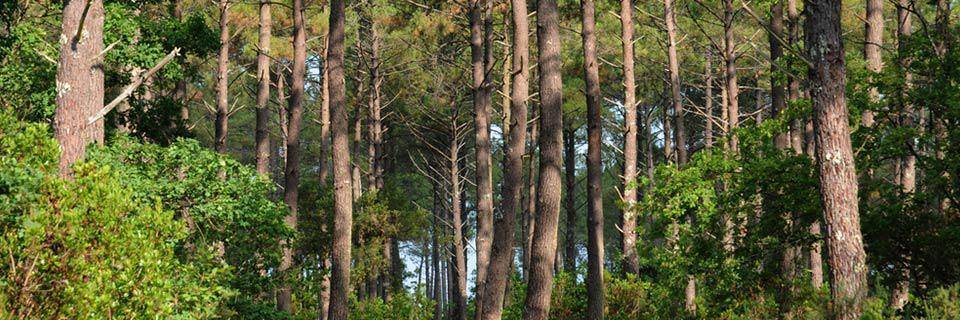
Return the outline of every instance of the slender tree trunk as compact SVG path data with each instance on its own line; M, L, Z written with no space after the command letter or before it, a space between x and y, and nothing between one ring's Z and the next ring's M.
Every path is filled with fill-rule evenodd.
M791 46L795 46L800 41L800 29L799 12L797 8L797 0L787 0L788 34L788 42ZM798 118L791 121L790 143L795 152L798 154L804 153L803 149L804 137L804 124L802 120ZM788 87L788 95L789 101L793 102L800 99L800 78L792 73L787 73Z
M845 93L845 63L841 38L840 15L841 4L839 0L805 0L806 19L805 40L808 58L812 63L809 74L814 112L814 126L816 133L817 157L820 175L821 194L827 230L828 261L830 265L831 290L833 301L833 319L858 319L862 311L862 304L867 292L865 255L860 228L857 191L857 177L851 144Z
M449 275L451 279L450 294L453 300L454 307L451 310L451 319L458 320L463 320L467 318L466 270L466 259L464 251L464 240L462 224L462 205L460 179L459 144L456 138L456 128L453 127L448 158L450 159L450 175L451 211L449 217L453 232L452 237Z
M229 85L229 60L230 42L229 19L229 9L230 5L229 0L219 0L220 16L220 49L218 57L217 80L217 109L215 125L215 150L220 153L227 153L227 145L229 109L228 93Z
M588 266L586 283L587 287L587 318L593 320L604 319L604 246L603 227L604 217L603 213L602 168L601 150L602 146L602 113L599 72L599 65L597 55L595 9L594 0L581 0L582 14L582 34L584 53L584 77L586 88L588 143L587 160L587 178L588 188L587 223L588 239L587 243ZM685 160L685 150L681 144L679 147L681 158ZM682 130L678 129L678 137L682 136ZM683 113L681 108L678 112Z
M526 0L511 0L513 20L513 52L510 103L509 137L504 164L504 170L500 204L502 215L495 222L495 232L485 286L482 292L483 308L478 319L487 320L501 319L505 296L508 289L514 255L514 244L516 224L516 212L520 205L523 175L523 157L525 153L527 113L529 50L529 31Z
M534 163L537 154L539 131L539 121L535 121L531 124L528 168L526 200L524 212L524 226L523 243L524 247L523 254L523 278L526 283L529 279L530 263L531 259L533 235L535 230L535 216L537 197L537 167ZM532 109L533 119L539 115L537 109Z
M321 185L326 185L329 173L329 167L328 162L330 147L330 114L329 73L329 65L327 59L329 48L329 33L325 41L324 54L323 71L321 90L320 125L320 138L318 156L318 161L319 181Z
M352 222L353 206L351 194L350 159L345 101L344 60L344 0L330 0L329 45L327 56L328 73L330 77L329 86L330 91L331 125L333 140L334 215L333 244L333 264L331 280L331 300L328 320L347 320L348 308L348 298L350 290L350 279Z
M431 251L433 267L433 287L432 295L436 303L434 307L433 320L440 320L443 315L443 308L442 299L443 301L442 278L440 252L440 245L438 239L438 234L440 231L441 222L439 220L440 213L442 212L442 200L440 196L439 185L433 184L433 195L434 199L433 208L433 220L431 236Z
M378 27L374 21L370 23L371 59L369 68L370 78L370 94L368 124L368 135L369 143L368 148L370 163L369 174L370 178L368 184L370 190L379 190L383 188L382 141L382 124L381 111L382 97L381 90L382 78L380 72L381 61L380 60L380 53L381 39Z
M100 111L103 106L104 94L104 78L100 53L103 48L104 9L102 0L70 0L64 2L60 54L56 78L57 93L54 120L55 136L60 146L61 152L59 167L60 176L72 177L71 165L84 157L87 144L92 143L102 144L104 137L104 126L102 118L92 123L88 123L88 118Z
M540 122L543 132L539 140L540 156L540 171L534 234L531 248L530 273L524 311L524 320L546 320L549 313L553 281L553 270L556 256L561 184L560 170L562 163L562 63L560 53L561 41L559 33L559 20L556 0L538 0L537 20L541 110Z
M636 91L634 64L634 43L633 0L620 0L620 9L622 53L623 57L624 115L624 140L623 199L625 208L621 213L621 226L623 231L621 245L621 250L623 254L623 263L622 268L625 274L632 274L637 275L639 271L639 263L636 246L637 240L637 226L636 215L638 211L636 204L638 197L637 181L638 143L638 129Z
M714 144L713 101L713 77L712 60L713 58L711 50L707 50L705 60L705 72L706 76L705 85L705 108L706 118L704 130L704 137L705 147L712 148Z
M679 71L679 64L676 46L676 30L673 0L664 0L664 17L668 40L668 50L669 72L674 122L675 140L677 162L683 164L687 162L687 150L685 133L684 114L681 93Z
M294 52L289 101L289 116L287 134L288 138L286 146L287 154L287 159L284 172L285 179L284 188L284 200L291 212L285 219L286 225L295 231L297 227L300 168L300 137L305 82L306 40L303 10L303 0L293 0L292 13L294 19L293 39L292 41ZM277 300L279 310L292 313L291 289L289 283L283 283L279 290ZM288 246L283 249L283 256L279 270L282 274L293 267L294 248Z
M725 52L724 56L727 99L728 127L730 130L729 147L734 153L738 153L739 149L738 144L739 138L731 132L739 127L739 105L738 101L739 91L737 76L736 63L737 55L734 29L735 15L736 12L733 0L724 0L724 40Z
M890 305L895 310L901 310L909 301L909 295L911 282L908 261L910 261L909 256L903 256L904 265L895 267L895 273L899 279L892 291ZM900 166L898 179L903 195L908 198L913 196L916 188L916 156L909 151L899 159ZM908 10L910 4L909 0L901 0L897 9L898 22L897 27L898 51L902 52L905 50L903 41L912 34L911 14ZM900 125L904 128L913 128L916 124L917 112L911 104L907 103L902 106ZM917 150L914 141L911 137L904 146L906 150ZM905 81L908 88L912 85L912 77L911 73L905 73ZM904 68L910 62L907 58L900 58L899 64Z
M782 248L781 257L781 266L780 270L784 285L782 291L781 313L788 318L792 317L791 294L794 289L793 283L797 273L797 260L799 256L799 248L789 243ZM783 0L772 3L770 10L771 16L769 24L770 28L768 37L770 52L771 74L774 74L780 70L778 64L782 63L783 49L780 40L784 38ZM786 108L786 89L780 77L771 76L771 118L781 117ZM791 150L789 132L774 135L774 145L781 150ZM793 214L785 214L783 218L787 225L792 225L797 220Z
M492 62L485 57L488 51L492 51L486 39L492 31L484 29L489 17L483 19L483 11L488 4L489 0L472 0L470 9L471 43L471 58L473 77L473 99L476 146L476 164L477 230L476 241L477 269L476 290L479 294L483 289L493 233L493 210L491 152L489 116L491 100L487 72ZM482 310L482 299L476 299L477 310Z
M673 133L675 132L673 129L673 120L670 114L671 109L664 105L661 109L661 119L663 126L662 130L663 140L663 150L665 163L675 163L675 150L673 142Z
M354 156L358 159L362 157L361 149L362 143L362 133L363 113L361 108L356 108L353 126L353 136L352 151ZM352 179L352 193L354 202L358 201L362 195L362 175L359 160L352 162L352 171L351 175Z
M256 156L256 171L262 175L269 175L270 154L271 150L269 132L269 117L270 111L269 107L270 93L270 49L272 22L270 3L268 0L260 0L260 19L258 46L257 69L258 84L257 99L255 144Z
M879 73L883 68L881 55L884 25L883 14L883 4L884 0L866 0L866 7L865 37L864 52L864 56L867 64L867 68L870 72ZM868 109L863 111L862 116L862 124L867 127L872 127L875 121L873 112ZM879 101L880 97L877 87L871 87L869 91L870 100L875 103Z
M564 155L564 208L566 220L564 236L564 246L565 256L563 260L563 268L565 272L573 273L576 272L576 259L577 255L576 242L577 207L576 204L576 186L577 182L576 177L576 128L568 128L564 132L564 139L563 143Z

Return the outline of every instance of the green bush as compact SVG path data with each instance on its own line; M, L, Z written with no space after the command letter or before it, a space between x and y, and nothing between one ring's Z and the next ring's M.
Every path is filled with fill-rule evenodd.
M173 219L174 213L157 201L139 200L132 196L136 190L123 183L117 169L88 162L77 164L73 181L60 178L57 172L57 143L51 139L46 126L16 122L9 114L0 113L0 229L3 235L0 245L4 258L0 264L3 274L0 278L0 318L47 318L92 319L111 317L128 319L151 318L209 318L215 316L222 302L234 294L234 290L218 284L228 275L230 269L227 265L206 266L180 261L174 251L188 235L183 223Z
M72 179L62 179L57 172L59 150L46 125L21 123L8 112L0 112L0 241L0 272L0 318L145 319L266 318L281 318L285 315L272 313L272 290L275 280L268 271L278 265L281 240L291 238L292 232L283 224L286 208L268 198L274 192L271 184L245 165L203 148L193 140L179 140L167 148L121 138L107 148L94 148L83 162L76 163Z

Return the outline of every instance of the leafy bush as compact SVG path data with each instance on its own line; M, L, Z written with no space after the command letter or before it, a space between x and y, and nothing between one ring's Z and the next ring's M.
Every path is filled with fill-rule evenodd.
M0 318L58 318L81 319L104 318L198 319L220 317L263 319L273 305L269 298L274 280L268 272L279 263L280 241L293 235L283 223L285 207L269 199L273 186L249 168L199 146L195 141L179 140L168 148L121 139L108 148L94 148L85 160L76 164L72 179L62 179L58 173L58 147L46 125L21 123L8 112L0 112L0 250L6 258L0 260Z
M72 181L60 178L57 172L57 143L50 138L46 125L16 123L9 114L0 113L0 220L0 250L5 257L0 264L3 274L0 280L0 318L59 318L80 319L103 318L207 318L215 316L223 300L232 296L235 291L219 283L228 276L229 267L223 264L204 266L178 259L174 250L188 235L183 223L174 219L174 214L159 202L134 198L135 189L123 183L118 169L87 162L78 164Z

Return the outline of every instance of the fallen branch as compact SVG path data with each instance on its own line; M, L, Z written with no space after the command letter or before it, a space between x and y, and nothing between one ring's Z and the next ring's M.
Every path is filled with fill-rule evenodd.
M97 121L122 102L126 100L139 86L143 84L144 80L152 76L172 60L179 54L180 48L174 48L171 52L145 73L138 76L135 81L126 86L122 92L112 101L101 109L100 111L88 118L88 124L91 124Z

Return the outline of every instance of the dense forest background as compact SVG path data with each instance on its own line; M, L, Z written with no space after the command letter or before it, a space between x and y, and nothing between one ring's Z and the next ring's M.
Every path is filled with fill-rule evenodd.
M952 2L903 0L620 0L357 0L11 0L0 2L0 304L2 319L685 319L960 319L960 94L960 40Z

